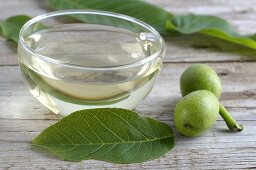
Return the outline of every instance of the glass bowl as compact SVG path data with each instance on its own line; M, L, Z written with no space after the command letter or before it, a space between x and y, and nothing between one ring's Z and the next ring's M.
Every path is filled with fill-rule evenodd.
M163 39L155 29L141 21L131 17L119 14L102 11L86 10L65 10L44 14L36 17L27 22L22 28L19 36L18 55L19 65L25 81L31 93L44 105L56 114L60 113L65 116L72 112L83 109L106 107L114 107L132 109L138 105L150 92L161 69L163 56L165 51L165 45Z

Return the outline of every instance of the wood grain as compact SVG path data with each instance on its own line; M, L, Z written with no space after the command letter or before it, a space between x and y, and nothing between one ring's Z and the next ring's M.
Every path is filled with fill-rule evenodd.
M18 66L2 66L0 69L0 108L2 108L0 118L18 118L20 119L35 118L39 116L39 119L48 115L52 119L52 114L40 104L28 91L24 83ZM235 63L210 63L209 65L215 69L218 74L219 74L223 84L223 94L221 99L224 105L229 108L240 108L238 109L247 108L255 108L256 98L256 90L255 63L251 62L247 63ZM146 114L167 113L172 112L177 101L181 96L179 89L179 78L182 73L190 64L182 63L177 64L165 63L159 78L155 86L150 94L137 108L138 111L148 113ZM4 107L8 104L12 109ZM21 112L24 114L17 114L17 112ZM155 106L151 106L153 102ZM39 112L39 115L35 114Z
M45 152L31 146L32 139L40 133L45 128L59 120L60 116L53 114L39 103L28 91L22 79L17 63L16 45L13 43L0 38L0 155L0 169L254 169L256 168L256 85L255 52L240 48L226 49L226 52L218 48L209 48L203 45L209 40L201 37L196 39L191 36L188 37L166 37L167 50L162 71L160 76L155 86L150 94L135 110L147 116L153 117L172 126L176 137L176 144L173 150L165 156L159 159L139 164L122 165L90 160L79 163L69 162L63 161ZM221 78L223 83L223 94L221 100L236 120L245 126L245 130L239 133L235 133L229 132L223 120L219 117L214 127L208 131L203 136L196 138L187 138L177 133L173 124L173 113L176 102L180 99L179 84L179 78L182 72L192 63L196 63L201 62L207 63L215 69ZM216 15L226 19L236 26L238 30L244 33L253 33L256 29L256 0L241 1L237 0L207 0L203 1L193 0L188 1L182 0L176 1L160 0L156 1L150 0L146 0L149 2L164 8L169 11L179 14L191 13ZM46 1L22 0L23 1L16 0L8 1L0 0L0 20L16 14L26 14L34 16L50 11L46 6ZM192 46L196 40L198 46Z
M184 0L178 2L174 1L162 0L157 1L149 0L147 1L164 8L168 11L178 14L185 14L189 13L200 14L207 14L216 15L228 20L232 24L243 34L252 33L256 30L256 20L253 18L256 14L256 1L251 0L248 2L241 3L240 1L228 1L228 5L225 0L220 0L216 1L212 0L201 2L194 0L188 3ZM244 51L241 55L241 47L224 49L214 48L206 48L204 44L208 41L208 38L202 38L198 41L193 37L185 36L187 37L165 37L167 50L164 60L166 62L205 62L228 61L256 61L256 52L249 49L242 49ZM0 0L0 12L1 10L0 20L4 20L7 17L19 14L26 14L31 16L35 16L52 11L47 6L46 1L22 0L24 1L15 0L9 1ZM3 38L0 38L0 46L3 47L0 51L1 56L0 61L0 65L17 65L17 59L16 55L15 44L4 40ZM200 45L192 46L195 43L200 41Z

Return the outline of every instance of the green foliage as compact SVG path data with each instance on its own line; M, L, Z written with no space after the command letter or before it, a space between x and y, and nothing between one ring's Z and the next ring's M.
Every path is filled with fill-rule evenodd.
M171 150L174 144L174 137L171 128L166 124L147 117L142 117L130 110L115 108L101 108L99 109L92 109L77 111L62 119L60 121L44 130L40 135L33 140L33 145L48 149L48 150L65 160L76 161L91 159L101 160L116 163L137 163L158 158Z
M141 20L147 23L155 28L158 32L164 36L168 36L171 34L175 33L181 36L200 34L213 38L213 40L210 44L210 46L220 46L219 42L214 40L216 38L227 42L233 45L235 49L237 45L255 50L256 48L256 35L242 35L237 32L232 25L231 25L225 20L215 16L203 15L186 15L176 16L158 7L148 3L141 0L107 0L109 1L101 0L48 0L48 5L52 8L56 10L75 9L84 9L103 10L128 15ZM19 31L23 24L31 18L27 16L21 15L17 16L11 17L4 21L0 22L0 31L2 28L2 33L4 37L11 40L18 41L18 37ZM94 22L96 22L114 25L118 23L115 20L109 21L104 18L99 18L99 20ZM94 20L95 18L86 17L78 16L73 16L73 17L83 22ZM128 28L138 29L133 25L129 25L126 21L126 23L118 21L120 25L125 28L130 27ZM222 48L225 50L225 47Z
M16 15L18 16L13 16L9 18L4 21L0 22L0 29L2 33L2 36L6 38L7 39L15 41L17 44L19 36L19 32L21 28L27 21L31 19L31 17L24 15Z
M151 25L163 35L170 35L167 33L171 33L175 32L181 35L195 34L198 33L211 37L217 38L228 42L233 44L237 44L243 46L254 49L256 49L256 35L250 35L242 36L225 20L215 16L199 15L192 15L176 16L160 8L150 4L141 0L107 0L109 1L101 0L47 0L50 7L57 10L70 9L90 9L110 11L127 15L137 18ZM84 20L80 19L82 21Z
M169 13L158 7L145 2L141 0L86 0L48 0L48 5L52 8L56 10L73 9L82 9L101 10L124 14L136 18L145 22L154 27L162 34L166 33L165 24L167 20L173 16ZM84 19L78 18L79 19L83 21L84 21Z
M169 30L179 32L177 33L185 35L188 34L193 34L198 33L223 40L228 41L228 42L240 45L254 49L256 49L256 43L255 39L255 35L249 36L243 36L236 32L234 28L226 21L220 18L214 16L192 15L186 15L184 16L176 16L171 20L166 23L166 28Z

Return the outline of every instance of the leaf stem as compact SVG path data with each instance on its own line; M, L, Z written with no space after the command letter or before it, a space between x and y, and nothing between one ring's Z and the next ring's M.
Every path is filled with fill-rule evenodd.
M244 129L243 125L239 125L236 121L230 114L222 104L220 102L219 106L220 108L219 113L226 123L228 127L231 131L242 131Z

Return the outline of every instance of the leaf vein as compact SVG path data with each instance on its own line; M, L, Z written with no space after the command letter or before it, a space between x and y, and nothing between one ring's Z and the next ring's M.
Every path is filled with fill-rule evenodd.
M139 144L139 146L136 153L132 159L131 161L132 161L138 156L141 145L141 141Z
M80 145L77 144L72 147L68 149L62 151L58 151L58 153L62 153L73 150L74 149L78 146Z
M66 135L62 134L62 133L59 129L54 126L53 127L63 136L72 144L74 144Z
M107 110L106 111L111 113L123 120L123 121L131 127L137 132L143 136L144 138L148 139L145 135L140 132L132 125L120 116L117 114L111 111Z
M114 144L113 146L102 155L99 157L103 157L104 156L112 150L117 144Z
M135 143L133 143L130 147L119 154L112 159L115 159L123 154L129 150L133 147Z
M93 115L89 112L85 111L94 117L94 119L95 117L97 121L109 131L114 135L120 139L120 140L124 142L124 141L120 136L115 133L104 124L102 123L100 119L99 119L94 115Z
M69 125L77 131L87 142L92 143L92 142L85 137L77 128L70 123L65 121L62 122L65 123Z
M80 117L86 122L88 126L97 138L103 143L105 143L103 141L91 127L87 120L82 116L79 114Z
M80 158L86 157L87 156L95 152L100 149L100 148L104 146L103 144L98 147L93 151L84 155L80 156Z

